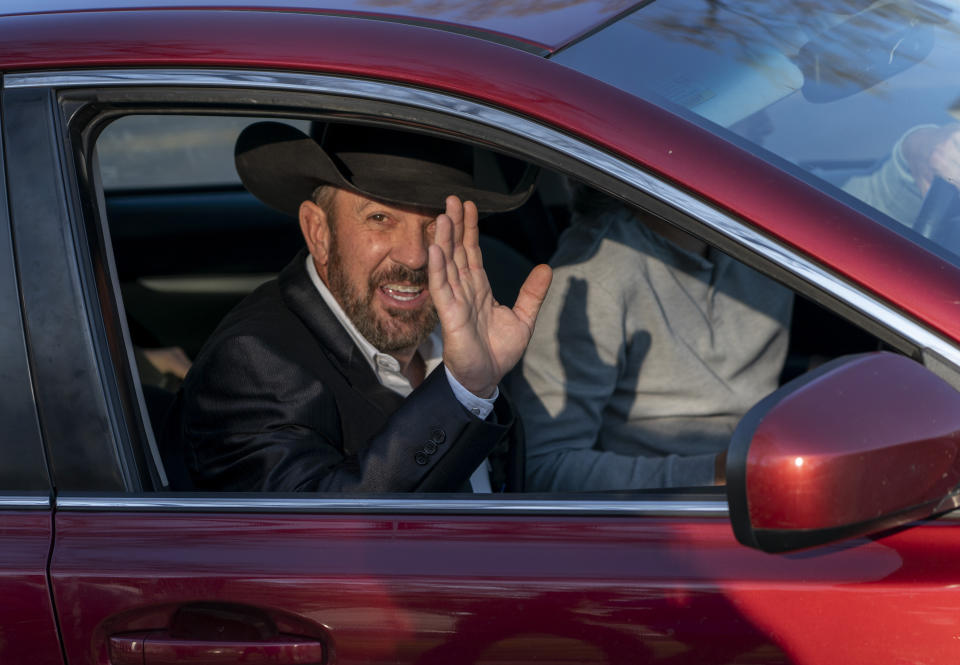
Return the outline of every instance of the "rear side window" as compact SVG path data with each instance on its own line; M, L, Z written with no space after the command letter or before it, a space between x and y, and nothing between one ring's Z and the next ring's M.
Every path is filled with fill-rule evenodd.
M251 122L251 118L211 116L132 115L123 117L110 124L99 137L98 150L102 182L106 191L199 187L240 186L240 180L233 165L233 149L238 133ZM305 121L290 121L306 132L309 123Z

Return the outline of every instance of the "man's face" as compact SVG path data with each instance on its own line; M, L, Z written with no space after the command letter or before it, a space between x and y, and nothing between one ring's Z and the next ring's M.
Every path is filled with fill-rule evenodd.
M332 293L361 334L379 350L386 353L411 352L422 343L437 325L438 319L427 286L428 247L433 238L436 214L429 211L395 207L338 188L329 209L328 220L329 232L325 263L318 265L318 271Z

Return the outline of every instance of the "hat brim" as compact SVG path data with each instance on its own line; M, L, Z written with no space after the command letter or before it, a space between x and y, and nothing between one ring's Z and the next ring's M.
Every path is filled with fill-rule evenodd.
M301 203L309 199L316 188L324 184L351 190L369 198L401 206L442 210L447 196L452 195L474 202L481 213L497 213L516 209L528 199L536 185L537 170L531 165L514 192L504 193L458 183L444 182L418 176L415 160L400 165L406 168L389 168L389 176L376 173L345 175L321 146L313 139L294 127L283 123L269 121L252 124L242 131L235 145L236 168L245 187L260 200L283 213L297 217ZM394 155L394 161L404 159Z

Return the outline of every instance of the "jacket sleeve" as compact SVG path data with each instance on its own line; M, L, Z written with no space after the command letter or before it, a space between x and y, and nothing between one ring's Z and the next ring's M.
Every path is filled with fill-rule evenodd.
M454 396L441 365L387 419L385 424L355 455L345 453L335 390L279 349L254 336L227 338L197 364L188 376L176 406L168 420L163 445L180 445L196 489L238 491L400 492L409 491L456 491L465 486L471 473L506 434L512 422L504 422L502 407L498 418L482 422L464 409Z

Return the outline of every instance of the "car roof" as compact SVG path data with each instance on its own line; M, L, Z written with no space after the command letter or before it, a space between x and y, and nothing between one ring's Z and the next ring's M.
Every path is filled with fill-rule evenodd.
M509 44L546 55L598 29L641 3L634 0L574 0L548 3L541 0L491 0L480 2L469 0L241 0L190 2L186 0L90 0L79 6L76 0L5 0L0 8L0 16L106 11L124 11L162 9L204 9L286 11L358 16L416 24L465 33L490 40Z

